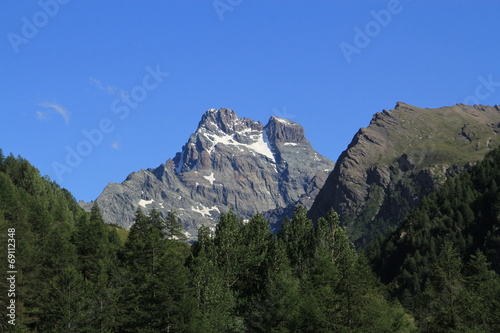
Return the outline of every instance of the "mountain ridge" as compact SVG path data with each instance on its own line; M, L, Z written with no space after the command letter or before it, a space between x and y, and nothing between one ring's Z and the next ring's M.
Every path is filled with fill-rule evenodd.
M248 118L239 118L233 110L223 108L208 110L203 114L195 132L191 134L180 152L156 168L144 169L131 173L121 184L113 183L108 184L96 201L100 206L105 220L110 223L116 223L128 228L132 223L135 210L139 207L148 210L155 208L164 213L168 210L175 210L184 225L187 237L193 239L200 224L207 224L213 228L220 213L232 210L246 219L259 212L269 212L266 216L277 221L279 214L274 212L290 207L301 201L308 208L335 163L315 152L306 137L302 126L292 121L272 116L266 125ZM88 210L91 203L81 205Z
M440 187L448 176L452 176L476 161L481 160L487 151L500 144L500 106L469 105L459 104L453 106L437 108L420 108L399 101L393 110L384 110L374 115L368 126L359 130L354 136L347 148L339 157L335 167L319 193L309 213L313 219L323 216L331 207L337 211L343 224L347 225L352 237L359 246L366 244L378 233L393 229L402 217L418 204L422 198Z

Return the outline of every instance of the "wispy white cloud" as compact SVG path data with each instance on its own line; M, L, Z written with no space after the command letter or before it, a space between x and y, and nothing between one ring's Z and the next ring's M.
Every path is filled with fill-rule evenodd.
M121 95L126 94L126 91L120 89L114 86L108 85L103 84L101 80L98 79L93 77L89 77L89 80L90 84L99 89L111 95Z
M40 120L46 120L48 119L50 114L53 113L60 114L58 115L62 116L66 124L69 124L70 116L70 114L68 110L57 104L53 103L43 102L44 103L39 103L39 106L46 108L51 110L41 111L36 111L37 118Z
M41 111L36 111L37 117L40 120L46 120L47 118L47 114Z
M118 141L114 141L111 145L111 149L112 147L113 149L118 150L120 147L120 145Z

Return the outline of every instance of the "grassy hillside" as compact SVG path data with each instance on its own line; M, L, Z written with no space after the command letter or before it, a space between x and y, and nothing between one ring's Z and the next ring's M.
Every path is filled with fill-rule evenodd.
M128 237L129 231L126 230L120 227L114 226L115 225L110 225L108 226L110 230L114 230L118 235L120 239L123 243L125 243Z
M324 214L333 207L339 214L343 224L347 225L350 235L359 247L363 247L380 232L384 233L393 230L410 210L418 205L424 196L440 188L446 179L482 159L488 151L500 145L500 107L458 105L432 109L420 108L399 102L393 110L385 110L374 115L368 127L360 129L353 139L347 150L340 156L334 169L315 201L310 215L315 218Z

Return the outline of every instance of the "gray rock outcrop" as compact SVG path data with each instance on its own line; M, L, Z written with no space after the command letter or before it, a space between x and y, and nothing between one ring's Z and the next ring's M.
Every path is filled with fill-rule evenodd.
M316 198L309 216L315 219L325 215L331 207L338 212L342 223L346 225L351 236L358 246L363 246L380 232L391 230L414 207L419 204L423 197L441 186L448 176L454 175L476 161L481 160L488 151L500 144L500 106L460 105L431 109L420 108L399 102L393 110L385 110L374 115L368 127L360 129L347 148L338 159L334 169Z
M211 109L204 113L196 131L176 156L154 169L146 169L131 173L123 183L109 183L96 200L102 211L105 221L109 223L116 223L128 229L132 225L135 211L139 207L146 211L155 208L164 213L171 210L175 211L182 222L187 236L191 239L196 238L197 230L202 224L214 227L220 214L232 210L246 220L257 213L285 209L297 203L310 207L316 195L334 166L333 162L314 151L304 134L302 126L289 120L275 117L271 117L267 125L245 118L239 118L234 111L225 108L217 109ZM88 210L92 203L82 204ZM277 217L280 215L271 213L266 216Z

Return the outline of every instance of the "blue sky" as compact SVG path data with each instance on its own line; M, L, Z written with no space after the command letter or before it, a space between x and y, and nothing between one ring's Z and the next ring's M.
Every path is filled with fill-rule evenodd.
M347 146L358 129L367 126L374 112L393 108L397 100L422 107L438 107L461 103L500 104L500 1L396 1L266 1L262 0L152 1L5 0L0 2L0 90L2 98L0 145L4 152L25 157L46 175L71 191L76 199L89 201L96 198L108 182L122 182L129 173L144 168L154 168L176 154L195 129L204 111L210 108L229 107L240 116L266 122L273 115L289 118L304 126L307 137L318 152L334 161Z

